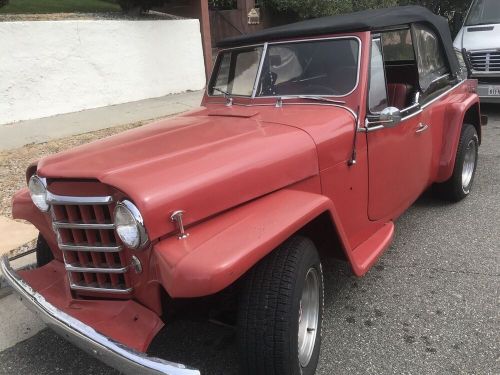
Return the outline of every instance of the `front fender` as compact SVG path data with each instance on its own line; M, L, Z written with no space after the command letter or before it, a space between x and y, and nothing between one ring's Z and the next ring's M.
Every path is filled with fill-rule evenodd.
M260 260L306 224L324 212L330 212L333 222L338 222L332 201L326 197L318 194L285 189L276 192L241 206L188 229L189 237L181 240L174 236L159 242L154 246L153 255L158 277L170 296L174 298L200 297L217 293L232 284ZM347 244L345 234L337 224L337 233L343 245Z
M47 242L52 251L55 258L62 261L62 254L58 247L56 237L54 232L52 229L52 224L49 215L42 213L33 203L30 196L28 188L23 188L14 195L12 202L12 215L14 219L20 219L28 221L35 226Z
M479 99L477 95L470 95L462 101L456 102L449 104L446 113L446 120L444 124L442 144L439 166L437 177L437 182L442 182L446 181L451 177L454 168L457 150L463 124L465 119L465 115L469 109L475 106L479 106ZM479 139L481 139L480 126L478 128L477 126ZM477 120L480 125L480 117Z

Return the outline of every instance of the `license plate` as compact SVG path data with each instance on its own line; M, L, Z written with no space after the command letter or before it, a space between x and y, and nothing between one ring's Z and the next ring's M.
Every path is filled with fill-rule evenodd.
M500 96L500 86L489 86L488 91L488 95L491 96Z

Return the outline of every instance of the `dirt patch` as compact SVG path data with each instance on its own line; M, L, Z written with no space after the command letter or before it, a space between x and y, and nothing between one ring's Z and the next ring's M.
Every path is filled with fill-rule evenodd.
M15 192L22 188L26 187L25 172L30 163L48 155L56 153L80 145L134 128L144 124L144 121L135 123L68 137L38 144L30 144L20 148L6 151L0 152L0 215L5 217L12 218L11 209L11 201Z
M27 21L50 21L73 20L121 20L138 21L145 20L143 21L158 20L171 20L184 19L180 17L164 13L153 11L137 16L127 15L120 12L96 13L61 13L39 14L0 14L0 22Z

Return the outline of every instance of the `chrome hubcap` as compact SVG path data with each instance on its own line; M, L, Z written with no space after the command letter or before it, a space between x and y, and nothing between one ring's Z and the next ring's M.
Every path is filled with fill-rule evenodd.
M462 186L465 193L469 192L472 179L474 172L476 161L476 144L474 140L470 140L467 146L465 153L464 162L462 172Z
M307 273L305 282L299 306L299 317L298 340L298 353L300 365L303 367L307 366L311 358L314 348L317 334L318 326L320 304L319 287L319 276L318 271L314 268L310 268Z

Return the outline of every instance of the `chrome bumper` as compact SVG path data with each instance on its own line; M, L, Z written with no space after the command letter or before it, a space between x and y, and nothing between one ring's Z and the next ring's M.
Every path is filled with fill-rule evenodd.
M9 259L5 255L1 257L0 267L5 278L26 306L35 313L51 328L57 333L86 352L110 366L126 374L143 375L157 374L174 375L201 375L198 370L190 369L183 365L151 357L124 346L97 332L93 328L74 318L50 304L43 296L31 288L28 284L24 282L10 265Z
M496 84L492 84L480 83L479 82L477 90L478 96L479 96L482 103L500 103L500 96L496 95L497 96L490 95L489 90L490 86L500 86L500 85Z

